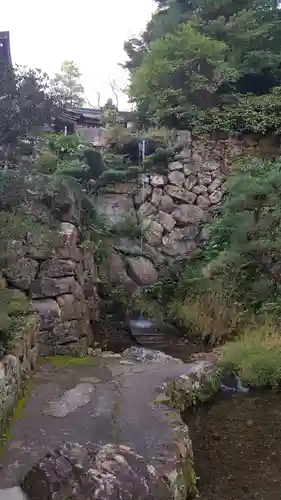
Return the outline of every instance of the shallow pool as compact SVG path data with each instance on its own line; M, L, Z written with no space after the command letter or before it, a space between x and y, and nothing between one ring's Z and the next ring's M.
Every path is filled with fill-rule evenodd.
M198 478L198 485L202 500L281 500L281 393L268 391L249 395L238 394L220 396L210 405L206 405L186 413L182 416L189 427L194 450L195 468Z

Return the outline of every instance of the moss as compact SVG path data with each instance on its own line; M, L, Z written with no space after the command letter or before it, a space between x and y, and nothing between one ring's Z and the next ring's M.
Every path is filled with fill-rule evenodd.
M4 289L0 291L0 296L1 312L5 313L9 316L15 316L24 315L28 313L29 307L29 302L27 298L24 293L18 290L14 289Z
M67 366L73 366L86 365L93 364L94 360L94 358L90 356L81 357L63 356L48 356L44 357L41 357L38 361L36 366L40 366L47 363L53 365L54 367Z
M7 442L11 440L13 427L17 421L23 418L24 410L28 401L29 393L28 387L24 387L21 392L18 398L17 403L15 407L10 416L7 417L6 422L4 422L4 430L0 438L0 457L2 456L5 450L5 446Z

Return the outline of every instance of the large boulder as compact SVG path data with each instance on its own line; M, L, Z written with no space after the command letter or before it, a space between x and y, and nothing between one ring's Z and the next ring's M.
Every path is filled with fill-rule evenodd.
M176 220L179 225L193 224L197 224L202 223L207 221L208 215L201 207L193 205L185 204L181 204L175 208L175 209L172 213L173 218Z
M136 291L138 287L136 283L127 275L126 268L126 264L124 258L117 251L111 250L110 254L106 262L106 268L109 280L112 285L120 285L132 293Z
M122 222L128 218L136 219L135 211L133 202L133 198L130 196L126 196L118 194L107 194L98 196L97 200L96 205L97 210L100 215L104 216L111 225L115 225Z
M157 246L161 244L162 237L164 229L162 225L158 222L154 220L153 219L145 231L145 238L148 244L153 246Z
M135 283L140 286L147 286L153 284L157 279L157 272L151 261L143 257L131 257L126 259L127 265L127 273Z
M169 185L165 187L165 191L171 198L181 202L193 204L191 203L194 203L196 199L196 195L193 193L183 188L177 186L171 185Z
M77 443L67 443L59 448L49 453L35 466L29 471L22 483L22 490L30 500L55 500L56 498L72 500L85 500L89 499L102 500L172 500L171 491L161 478L154 467L150 466L142 457L127 446L110 444L100 447L95 450L84 447Z
M37 261L27 257L23 257L19 259L14 263L9 265L2 270L4 275L11 284L22 290L27 290L32 282L35 278L39 265Z
M70 276L74 276L77 268L76 263L70 260L56 259L48 259L41 264L38 277L61 278L60 277Z
M162 238L162 252L166 255L171 256L178 256L189 257L193 252L196 248L196 243L189 237L194 234L192 232L191 235L183 233L179 228L177 228L167 235Z

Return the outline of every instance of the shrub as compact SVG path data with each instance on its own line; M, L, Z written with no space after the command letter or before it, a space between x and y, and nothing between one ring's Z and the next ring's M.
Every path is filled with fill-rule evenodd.
M235 371L240 378L252 386L265 388L272 387L280 387L281 383L281 334L280 327L272 322L265 319L264 323L260 325L250 326L245 329L238 340L226 344L222 349L222 354L221 363L223 367Z
M89 173L90 179L92 179L97 180L102 174L105 170L105 167L101 153L91 148L88 148L84 150L84 158L89 168Z
M112 235L120 236L135 239L140 237L142 233L142 230L136 219L134 217L128 216L118 223L117 223L112 226L111 227L110 231Z
M58 165L59 159L56 155L50 152L46 151L42 153L41 153L37 166L38 171L44 174L53 174L55 171Z
M0 317L0 356L5 354L11 341L12 341L14 335L19 335L20 327L23 322L24 318L29 312L29 303L27 298L24 293L23 293L18 290L2 289L0 292L0 302L1 306Z
M76 135L69 135L57 134L49 134L45 136L46 141L48 145L50 152L56 155L62 160L72 157L76 155L79 144L81 144L81 139Z

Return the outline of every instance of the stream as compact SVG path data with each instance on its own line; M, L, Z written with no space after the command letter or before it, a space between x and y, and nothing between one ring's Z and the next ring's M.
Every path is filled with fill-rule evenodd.
M216 398L212 404L203 406L193 411L187 411L182 417L189 427L194 452L195 468L198 477L198 486L201 500L281 500L281 453L280 449L281 439L281 393L271 391L259 393L245 394L238 393L232 394L224 394Z

